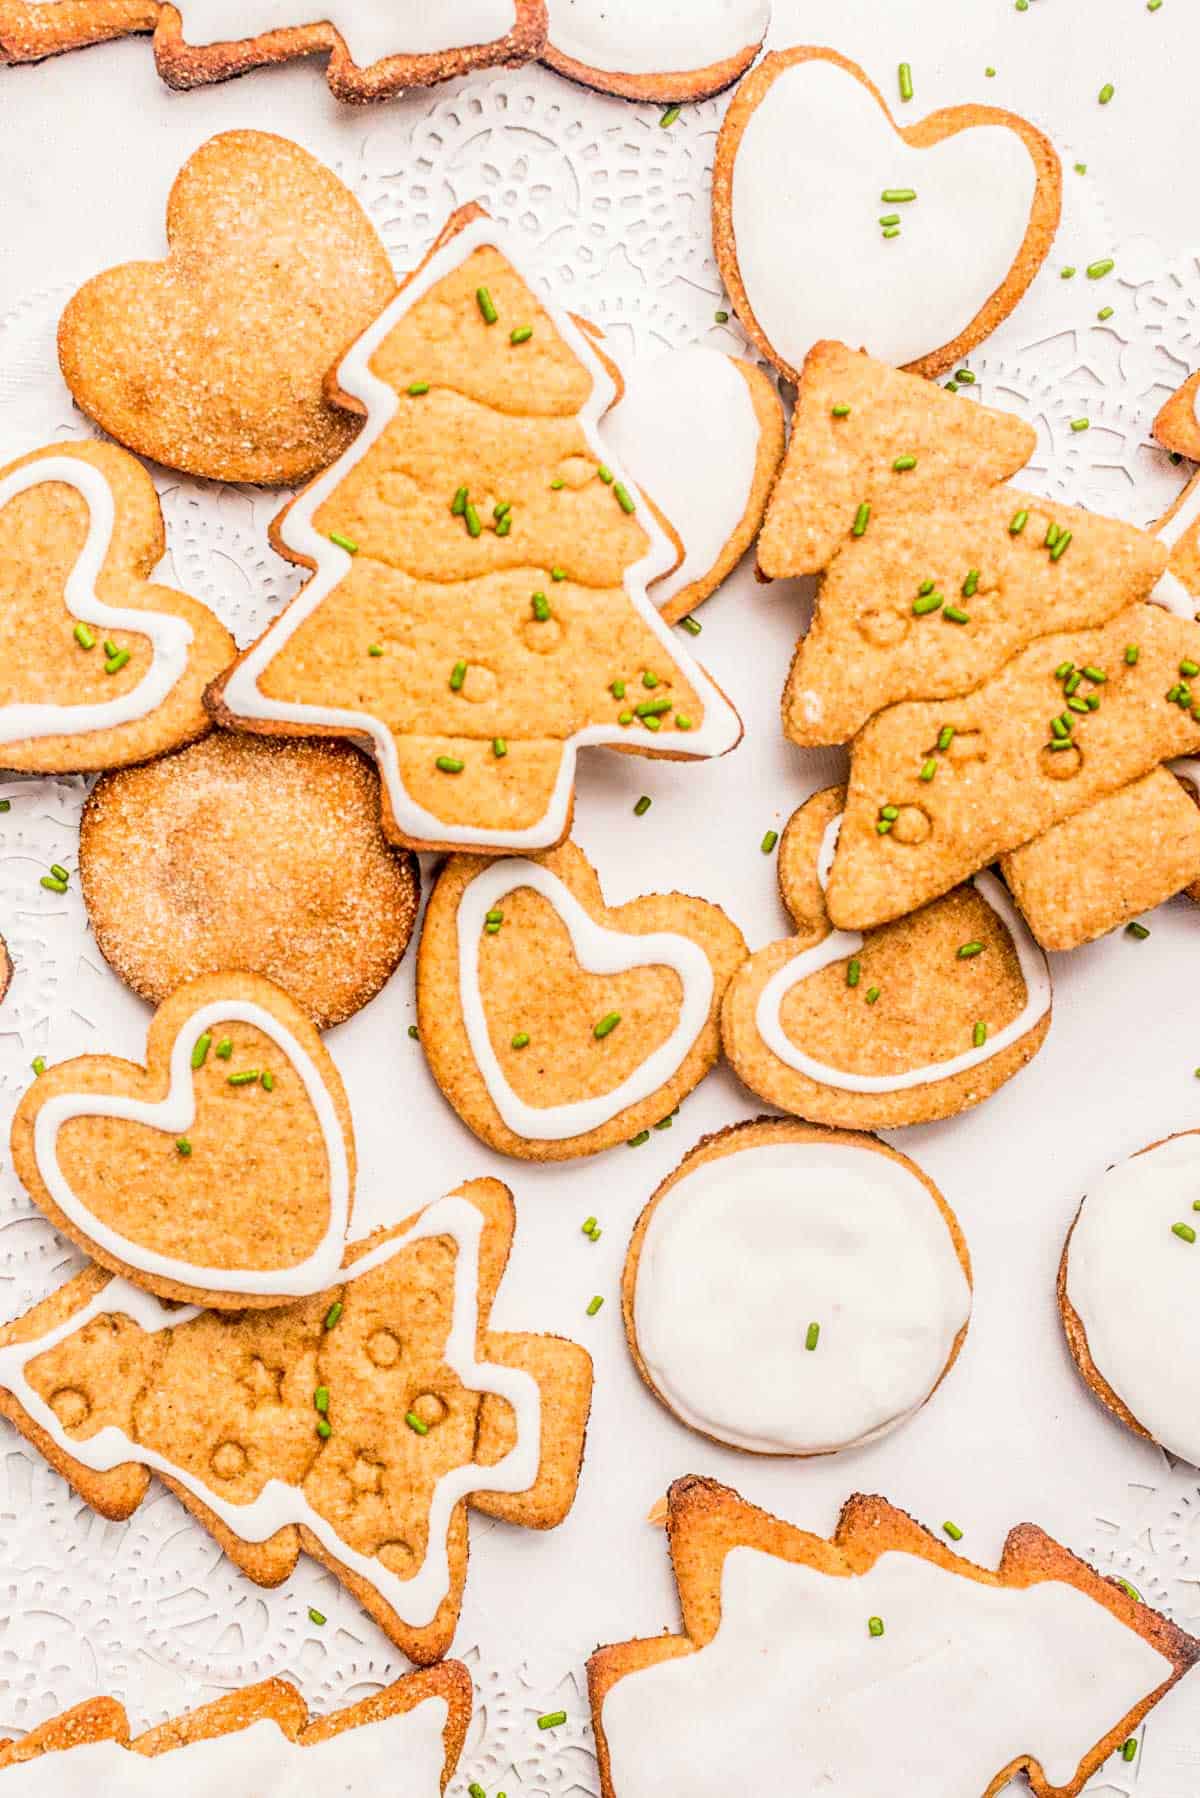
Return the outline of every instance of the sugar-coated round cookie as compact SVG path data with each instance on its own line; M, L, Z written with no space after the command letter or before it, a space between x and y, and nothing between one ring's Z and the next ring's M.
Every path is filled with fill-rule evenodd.
M970 1257L957 1220L933 1184L913 1162L867 1135L762 1118L703 1139L656 1192L635 1227L623 1278L623 1310L630 1349L646 1384L681 1422L715 1440L753 1453L804 1456L831 1453L874 1440L907 1420L927 1401L956 1358L968 1328L972 1295Z
M176 755L102 778L87 801L81 824L80 869L85 902L98 945L119 976L143 998L157 1005L189 978L231 967L263 974L285 990L321 1029L343 1020L364 1006L386 982L403 956L414 927L421 893L416 857L388 845L379 825L379 778L366 758L348 744L216 733Z
M1108 1169L1085 1196L1064 1247L1058 1282L1059 1305L1071 1352L1088 1386L1129 1428L1196 1466L1200 1464L1200 1412L1189 1375L1200 1359L1200 1131L1168 1137Z

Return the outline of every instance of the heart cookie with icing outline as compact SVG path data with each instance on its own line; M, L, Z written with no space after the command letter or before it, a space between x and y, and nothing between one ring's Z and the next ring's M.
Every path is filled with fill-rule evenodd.
M932 377L948 368L999 324L1020 300L1050 250L1061 211L1061 167L1049 139L1018 115L974 104L941 109L910 126L898 126L864 70L834 51L804 46L770 54L741 84L720 130L714 168L713 225L717 262L739 318L760 351L794 382L811 346L830 337L864 348L883 360Z
M236 1310L283 1305L330 1285L341 1267L352 1204L355 1156L351 1115L338 1071L310 1021L280 989L256 974L204 975L179 989L159 1008L149 1027L145 1067L104 1055L86 1055L48 1068L23 1095L13 1119L11 1141L14 1169L50 1221L101 1265L168 1299Z
M539 1161L585 1156L630 1140L669 1116L719 1059L718 1013L727 982L748 951L740 931L717 905L678 893L642 896L614 909L605 905L597 876L580 849L570 841L536 859L451 857L438 880L427 909L418 958L417 989L420 1038L434 1076L453 1108L473 1132L502 1153Z

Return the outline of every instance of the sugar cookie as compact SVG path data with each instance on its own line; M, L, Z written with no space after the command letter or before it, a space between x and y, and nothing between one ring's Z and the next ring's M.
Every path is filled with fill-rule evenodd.
M972 1303L968 1249L954 1215L920 1168L873 1137L763 1119L737 1125L701 1141L658 1189L635 1225L622 1281L623 1314L630 1351L647 1386L681 1422L718 1441L757 1454L810 1456L858 1446L886 1434L921 1409L952 1366L965 1338Z
M372 999L395 970L414 930L421 891L416 857L387 843L380 830L378 778L369 760L348 744L319 740L269 739L218 731L178 754L100 779L85 804L80 829L80 872L83 895L98 947L124 982L153 1005L199 974L235 967L265 976L287 993L321 1030L342 1021Z
M549 40L542 59L559 73L585 85L631 99L656 102L693 102L716 93L737 81L758 54L770 20L771 0L656 0L649 6L642 0L550 0Z
M1152 428L1154 437L1169 451L1193 461L1200 461L1200 368L1190 376L1161 408L1154 421Z
M0 64L27 62L137 33L148 33L154 30L160 9L158 0L0 0Z
M429 901L419 950L417 984L421 1041L435 1078L452 1106L475 1133L500 1152L535 1160L565 1159L616 1146L667 1117L713 1066L719 1055L718 1018L722 993L747 949L739 930L716 905L680 894L644 896L614 909L606 907L595 872L577 846L569 842L536 860L451 858L440 875Z

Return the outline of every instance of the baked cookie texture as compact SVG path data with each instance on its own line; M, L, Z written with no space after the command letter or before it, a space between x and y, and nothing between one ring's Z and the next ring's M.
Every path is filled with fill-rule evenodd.
M182 752L99 780L84 806L80 832L80 873L83 896L97 945L117 975L142 998L157 1006L188 979L234 967L262 975L284 990L321 1030L343 1021L375 997L397 967L414 929L421 896L417 858L389 844L380 829L379 779L369 759L348 744L316 739L265 738L216 731Z
M688 5L669 2L648 7L639 0L550 0L549 39L541 59L557 72L584 85L634 100L684 104L708 97L737 82L757 56L770 20L771 0L690 0Z
M33 1728L22 1740L0 1742L0 1772L69 1751L93 1750L54 1767L65 1783L79 1777L122 1781L134 1778L138 1763L123 1768L124 1755L152 1759L192 1750L162 1766L163 1788L187 1794L214 1790L203 1778L237 1778L237 1761L223 1750L214 1761L203 1743L223 1743L236 1754L238 1738L258 1725L269 1725L270 1750L260 1732L246 1742L246 1775L284 1779L288 1773L309 1773L308 1763L295 1761L290 1749L315 1749L341 1740L337 1773L345 1791L366 1798L372 1775L408 1773L419 1780L432 1771L432 1781L413 1788L413 1798L432 1798L444 1791L457 1766L473 1710L473 1690L469 1672L461 1662L449 1661L403 1676L373 1695L324 1716L311 1716L298 1689L287 1679L272 1678L238 1690L133 1737L125 1707L109 1697L90 1699ZM311 1762L312 1776L332 1774L331 1756L317 1754ZM138 1791L151 1789L143 1769ZM371 1733L345 1740L348 1731Z
M51 444L0 468L0 638L4 671L0 681L0 757L8 768L27 773L91 772L138 762L201 737L211 726L202 698L205 687L236 653L233 639L208 608L196 600L150 579L166 548L161 510L152 481L138 461L113 445L92 442Z
M154 29L160 10L158 0L0 0L0 64L34 61L63 52Z
M880 93L861 68L833 50L800 46L768 54L740 85L721 125L713 175L713 236L718 265L739 319L762 355L794 382L812 345L836 331L883 359L929 377L945 371L998 326L1026 292L1053 243L1061 212L1061 167L1051 142L1025 119L999 109L970 104L939 110L910 126L896 125ZM993 202L983 214L972 201L984 184Z
M483 853L548 848L569 830L575 755L582 742L684 758L725 753L741 736L737 715L656 614L644 584L673 565L675 551L605 451L596 426L619 389L590 339L564 315L547 311L510 259L499 228L472 206L455 215L425 263L338 367L341 400L368 417L358 440L276 521L275 545L314 576L266 634L210 689L209 703L220 722L264 733L370 736L383 777L384 827L390 838L414 847Z
M88 1054L46 1068L24 1092L14 1115L10 1140L14 1169L51 1223L103 1266L168 1299L235 1310L285 1304L333 1279L340 1267L352 1204L355 1158L351 1113L338 1070L309 1020L282 991L256 974L207 974L177 989L150 1021L145 1068L106 1055Z
M1164 404L1155 418L1152 429L1155 437L1169 452L1200 462L1200 370L1196 370Z
M567 1159L620 1145L668 1117L718 1061L721 994L747 950L741 933L718 906L683 894L646 895L618 907L606 907L596 873L578 847L570 841L539 858L485 862L459 855L446 862L428 902L418 956L417 989L420 1038L433 1075L449 1102L475 1135L502 1153L539 1161Z
M396 291L386 248L357 200L330 169L297 144L273 134L244 129L220 134L201 146L179 172L167 203L167 259L122 265L95 276L69 302L59 323L58 348L61 371L78 405L118 442L171 468L210 479L288 485L303 481L338 457L357 434L357 420L327 400L322 386L329 367Z
M834 1776L857 1780L863 1758L877 1768L880 1731L887 1728L897 1786L934 1798L993 1797L1022 1771L1038 1798L1071 1798L1200 1657L1200 1643L1028 1523L1011 1530L997 1571L970 1563L880 1497L853 1496L829 1541L776 1519L708 1478L677 1479L668 1496L667 1539L681 1602L683 1632L599 1649L588 1662L589 1684L604 1798L641 1798L674 1778L697 1798L714 1798L732 1789L769 1790L772 1769L822 1756ZM648 1751L652 1710L659 1738Z
M510 1192L495 1180L478 1180L347 1251L345 1275L316 1296L272 1312L174 1314L133 1287L90 1267L0 1332L0 1408L102 1516L123 1520L142 1502L154 1470L252 1581L273 1587L291 1575L302 1549L330 1568L409 1659L426 1666L446 1654L456 1626L468 1564L468 1508L528 1528L554 1528L570 1510L578 1481L591 1394L591 1361L585 1350L561 1338L489 1331L488 1318L510 1251L516 1217ZM97 1439L106 1427L120 1433L115 1454Z
M829 788L812 797L793 814L780 841L777 868L781 896L797 935L755 951L734 974L721 1007L722 1048L741 1081L765 1101L814 1122L852 1129L893 1128L951 1116L988 1098L1036 1056L1050 1028L1052 992L1048 968L994 874L956 888L930 904L868 933L835 931L827 910L822 872L828 845L846 804L846 788ZM1057 871L1059 858L1052 847L1045 860Z

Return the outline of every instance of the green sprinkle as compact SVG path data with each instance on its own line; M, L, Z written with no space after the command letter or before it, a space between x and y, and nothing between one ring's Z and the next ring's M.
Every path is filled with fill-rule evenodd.
M44 888L59 894L67 893L68 889L67 881L53 875L47 874L40 877L40 885Z
M59 864L51 864L50 873L58 879L64 881L68 881L70 877L67 869Z
M104 666L106 675L112 675L118 673L131 660L131 652L127 649L121 648L108 656Z
M937 592L919 593L912 606L912 613L917 616L925 616L937 611L943 604L943 595Z
M495 758L500 759L506 756L508 752L507 740L501 737L497 737L492 740L492 753Z
M1090 427L1090 420L1084 416L1071 421L1070 427L1073 432L1078 434L1087 431Z
M986 1043L988 1034L988 1027L985 1021L977 1021L973 1030L973 1045L977 1048L983 1047Z
M900 204L915 201L917 197L916 190L909 188L883 190L880 197L882 202L886 204Z
M954 378L960 385L971 385L975 383L976 377L974 373L968 369L963 368L956 371Z
M761 840L760 849L763 854L771 854L779 841L779 833L773 829L768 829Z
M1196 1230L1190 1225L1186 1223L1176 1223L1171 1226L1172 1233L1187 1244L1195 1244L1197 1237Z
M1104 258L1093 262L1087 267L1086 272L1088 278L1094 280L1102 278L1111 272L1115 265L1113 258Z
M44 1056L39 1055L32 1060L31 1065L32 1070L36 1077L40 1077L45 1071L46 1065L46 1061Z
M307 1613L310 1621L316 1626L320 1627L325 1625L327 1620L325 1615L314 1607L310 1606Z
M636 503L624 485L617 481L613 486L613 492L622 510L627 514L633 514L636 509Z
M924 782L930 782L935 778L937 771L937 761L931 757L924 762L920 771L919 778Z
M1050 560L1057 562L1064 555L1072 540L1073 533L1068 530L1061 533L1050 552Z
M962 585L962 593L964 597L973 597L978 589L980 577L980 571L972 569L968 573Z
M869 503L863 502L858 507L851 533L856 537L862 537L867 529L871 513L871 509Z
M1074 671L1074 664L1069 661L1064 661L1057 666L1054 672L1055 679L1061 681L1067 679Z
M817 1348L821 1327L819 1322L813 1322L808 1325L805 1340L806 1351L813 1351Z
M975 939L959 946L956 951L956 957L961 960L973 959L983 952L985 946Z
M352 556L357 555L360 546L353 540L339 532L331 532L329 536L332 543Z
M482 524L477 509L469 500L464 511L464 517L469 536L477 538L482 534Z
M639 817L644 816L651 806L652 800L649 796L643 795L637 800L633 809L635 815Z
M272 1092L275 1087L275 1078L273 1073L269 1070L264 1070L261 1076L261 1086L268 1092Z
M320 1386L314 1391L313 1402L316 1410L323 1415L328 1413L330 1397L328 1387Z
M545 592L537 591L531 597L531 607L534 618L540 622L547 622L552 616L551 608Z
M529 341L533 335L533 326L523 326L515 329L510 333L510 344L515 345L520 345Z
M597 1220L595 1216L589 1216L584 1222L581 1228L583 1234L590 1237L592 1233L597 1227Z
M1147 10L1152 13L1160 9L1164 0L1147 0Z
M1140 652L1139 645L1131 644L1125 650L1124 658L1126 665L1133 666L1138 663Z
M449 686L452 691L457 692L461 690L465 681L468 666L465 661L459 660L454 665L449 678Z
M332 1330L338 1323L344 1312L344 1303L338 1299L330 1307L323 1320L323 1328L327 1331Z
M893 460L893 472L905 472L909 471L917 466L917 457L910 455L903 455Z
M728 311L724 309L719 309L714 314L715 322L722 325L729 322L730 315Z
M897 237L901 234L899 226L894 226L883 229L882 236L889 240Z
M1125 1592L1134 1602L1142 1603L1142 1593L1129 1581L1121 1577L1115 1577L1112 1582Z
M934 590L935 582L931 579L926 579L921 584L918 590L918 595L923 596L929 594Z
M537 1720L538 1729L556 1728L567 1721L567 1714L564 1709L539 1716ZM593 1301L598 1307L599 1301Z
M1029 515L1028 510L1022 509L1015 514L1009 524L1009 532L1013 535L1021 534L1027 526Z
M1106 83L1100 90L1098 98L1101 105L1106 105L1113 99L1115 92L1115 86L1111 83Z
M497 322L499 315L487 286L481 286L476 291L476 299L481 314L486 324L491 325Z
M596 470L597 476L602 482L608 485L613 485L614 477L612 470L606 465L601 464Z
M1084 677L1094 684L1104 684L1107 680L1107 675L1103 670L1094 665L1086 665L1081 671Z
M644 722L661 719L666 713L670 711L672 702L669 698L662 698L651 701L642 701L635 708L635 715Z
M985 67L985 76L989 78L994 78L997 72L995 67L991 66Z
M694 637L701 634L703 627L693 615L687 614L679 622L681 627Z
M212 1041L211 1033L204 1033L197 1040L191 1053L190 1064L193 1070L198 1069L203 1065L207 1057Z
M840 403L832 406L831 411L831 415L836 418L844 418L851 415L851 408L848 404ZM882 223L891 223L892 219L886 219L879 221Z
M1189 659L1185 659L1179 663L1179 673L1185 677L1191 678L1200 673L1200 665L1194 661Z
M1135 1759L1137 1752L1137 1741L1135 1737L1129 1737L1123 1745L1121 1751L1123 1762L1130 1763ZM1148 10L1154 10L1156 4L1161 6L1161 0L1152 0Z
M614 1012L610 1012L603 1017L594 1027L593 1033L595 1038L600 1040L610 1035L621 1021L621 1014Z
M464 516L469 496L468 487L460 486L456 491L450 506L451 514L455 516Z
M848 963L846 974L846 983L848 987L853 988L857 987L861 978L861 961L857 958L851 958Z
M681 117L682 107L678 105L674 105L667 108L660 117L659 122L660 128L669 128Z
M11 800L7 799L0 799L0 814L11 812Z
M105 639L104 644L104 652L107 657L111 657L117 653L117 646L111 639Z
M1060 276L1063 280L1073 278L1077 271L1074 265L1068 265L1063 267L1060 272Z
M1087 171L1087 167L1086 163L1076 162L1074 166L1075 172L1081 175L1086 175Z
M438 770L445 773L457 774L463 771L464 763L460 758L447 755L437 757L435 765Z
M876 1615L868 1619L868 1628L870 1636L875 1638L882 1637L884 1633L884 1624L882 1619Z
M955 733L954 727L944 726L939 732L937 743L938 750L944 752L949 749L953 741Z
M1114 310L1112 306L1105 306L1098 311L1097 315L1098 321L1105 322L1113 316Z
M876 823L876 830L878 834L882 836L890 833L893 828L893 821L882 819Z
M505 517L511 513L511 502L502 502L495 505L493 509L493 518L498 522L502 521Z
M381 657L384 653L383 647L377 643L373 643L368 646L368 656L375 658Z
M956 624L968 624L971 616L956 606L946 606L943 612L943 616L946 621Z
M218 1058L228 1060L232 1056L233 1048L232 1040L228 1038L223 1038L218 1044L216 1048L215 1053Z
M659 685L659 677L652 671L648 670L644 670L641 676L643 687L651 691Z
M468 1787L468 1798L488 1798L485 1790L476 1782L472 1782Z
M635 1148L642 1145L649 1140L650 1136L649 1129L640 1132L628 1141L627 1146Z
M73 634L76 641L83 650L91 650L95 645L96 640L94 635L86 624L82 622L77 622L74 628Z
M1135 921L1127 925L1126 934L1136 940L1143 941L1151 935L1150 928L1139 922Z
M903 102L910 101L913 97L913 85L911 67L909 63L903 62L899 66L898 74L900 97Z
M260 1076L260 1069L247 1069L229 1075L227 1081L228 1085L236 1087L246 1086L258 1083Z
M1075 694L1082 680L1082 674L1076 670L1072 670L1065 681L1064 692L1069 698Z
M429 1434L429 1425L422 1420L416 1413L410 1410L406 1413L405 1420L409 1428L415 1433L423 1437Z
M956 1542L963 1540L963 1531L957 1524L951 1521L947 1520L942 1527L945 1534L952 1540Z
M1070 722L1060 717L1056 717L1051 720L1051 731L1053 736L1061 740L1068 737L1072 728Z
M555 478L550 484L551 491L561 491L565 486L565 481L561 478Z
M874 1005L880 996L881 990L878 986L871 986L866 993L866 1000L868 1004Z
M332 1435L332 1427L326 1418L319 1418L316 1424L316 1432L322 1440L328 1440Z
M419 1030L417 1024L411 1024L408 1028L408 1035L410 1039L415 1041L419 1040Z
M551 569L551 579L555 582L561 582L567 580L567 574L565 569L557 566Z
M507 511L498 518L494 526L495 534L499 537L506 537L511 533L513 521L511 511Z
M187 1158L191 1156L192 1152L192 1143L186 1138L178 1138L175 1145L178 1155L183 1158Z
M1053 547L1058 538L1060 528L1053 520L1048 524L1044 542L1044 546L1049 548Z
M414 397L419 397L427 394L430 390L430 384L426 381L415 381L410 383L407 389L409 396Z
M619 725L626 726L630 725L633 721L634 714L630 711L626 710L621 712L618 716Z
M602 1296L596 1295L592 1299L587 1307L586 1314L590 1317L595 1316L603 1305L604 1301ZM544 1728L554 1726L539 1719L539 1727ZM565 1720L565 1714L559 1714L559 1720Z
M899 809L893 805L886 805L881 808L880 815L886 821L894 822L899 817Z
M518 1032L511 1038L511 1048L517 1051L521 1050L528 1046L531 1040L528 1032Z

